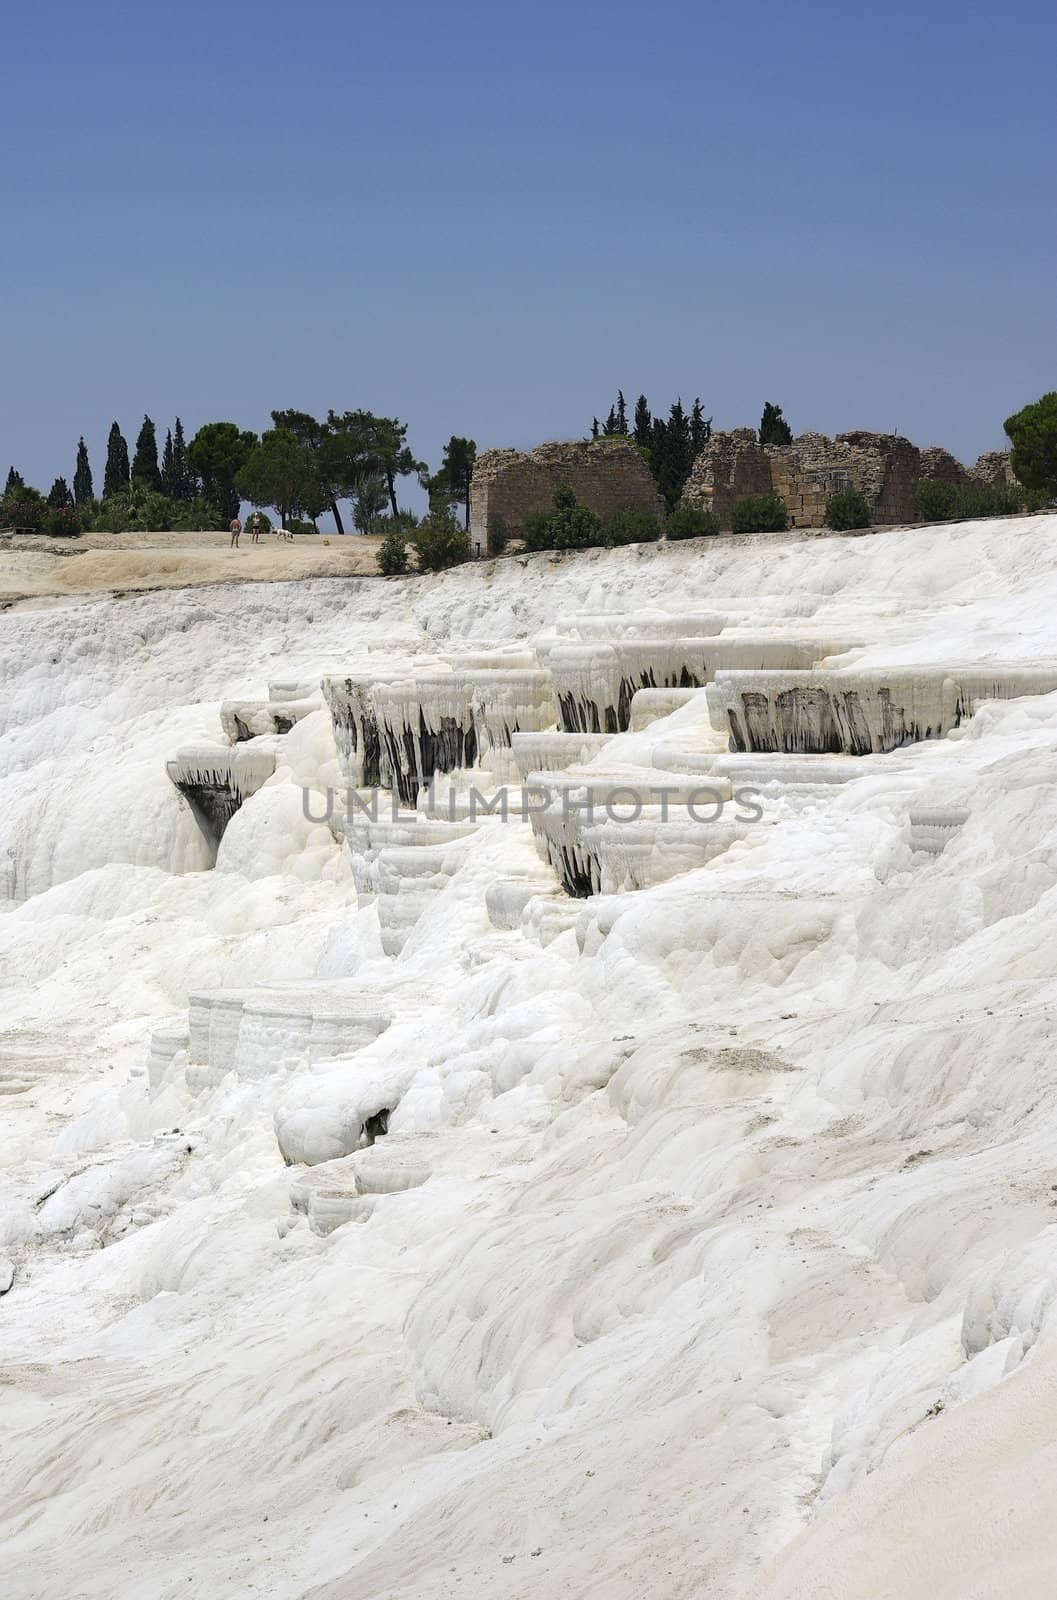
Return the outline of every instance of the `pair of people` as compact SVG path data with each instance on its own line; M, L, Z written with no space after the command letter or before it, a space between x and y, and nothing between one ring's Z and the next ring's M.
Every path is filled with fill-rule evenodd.
M249 525L252 537L251 541L254 545L259 544L262 528L261 519L258 513L254 512L250 518ZM240 519L236 516L231 520L229 527L231 538L229 547L240 548L239 544L242 527Z

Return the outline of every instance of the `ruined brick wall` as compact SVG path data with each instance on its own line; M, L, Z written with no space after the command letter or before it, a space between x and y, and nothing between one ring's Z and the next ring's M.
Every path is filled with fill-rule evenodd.
M698 456L684 491L684 499L711 511L718 517L721 527L729 527L731 509L735 501L754 494L771 492L772 481L767 452L753 429L739 429L726 432L713 432L708 442Z
M1011 467L1011 456L1009 452L993 451L982 454L968 472L968 476L972 481L989 486L1013 487L1018 484Z
M754 430L744 429L714 434L696 461L683 496L688 501L714 511L723 528L729 527L733 502L750 494L775 492L785 501L791 527L824 527L827 502L833 493L849 489L861 492L871 507L872 522L877 525L917 522L915 490L919 478L936 477L953 482L1012 482L1008 455L993 451L968 470L938 446L923 451L903 437L855 430L832 438L818 433L804 433L785 446L761 446Z
M484 546L490 516L502 516L511 537L517 537L524 518L534 512L551 510L555 489L568 485L580 501L603 518L623 508L645 511L662 518L665 508L643 457L630 438L611 437L595 440L545 443L527 453L511 449L494 449L483 452L476 460L470 491L471 538Z

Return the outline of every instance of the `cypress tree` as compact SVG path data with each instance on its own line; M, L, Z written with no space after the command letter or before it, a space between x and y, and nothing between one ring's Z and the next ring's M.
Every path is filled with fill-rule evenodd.
M130 481L130 470L127 444L115 420L112 425L108 435L107 456L104 475L103 496L106 499L127 489Z
M617 424L617 420L615 407L611 406L603 430L604 435L608 437L613 435L618 432Z
M67 483L64 477L58 477L54 481L47 497L48 504L53 510L73 506L73 498Z
M592 419L592 431L591 433L592 439L599 439L600 433L599 422L597 416Z
M786 445L792 442L792 432L790 426L783 417L782 408L766 401L763 410L759 432L760 443L764 445Z
M636 443L641 447L648 449L652 441L652 419L647 399L644 394L640 394L635 405L633 428L633 435Z
M75 500L78 505L90 502L94 496L92 474L85 442L82 435L78 443L73 487Z
M173 435L173 498L184 501L190 501L194 499L197 487L195 479L187 460L185 438L181 419L176 416Z
M13 466L10 466L4 490L4 498L16 491L25 488L25 482L21 475Z
M690 416L690 430L691 462L695 459L703 446L711 436L711 418L704 419L700 398L696 398L694 402Z
M160 485L162 493L171 498L176 499L172 431L167 429L160 470Z
M628 434L625 399L621 390L618 390L615 421L616 425L614 431L618 434L624 436Z
M675 506L680 497L692 464L691 439L689 418L678 399L671 407L667 424L654 419L654 453L651 458L651 468L659 489L670 508Z
M160 485L160 478L155 427L152 420L145 415L137 438L131 473L131 477L156 491Z

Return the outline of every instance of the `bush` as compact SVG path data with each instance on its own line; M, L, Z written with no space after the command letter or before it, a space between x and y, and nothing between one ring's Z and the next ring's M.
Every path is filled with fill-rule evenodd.
M80 508L69 505L50 508L45 528L49 534L60 536L78 536L85 530Z
M533 512L524 518L521 528L521 537L527 550L535 551L552 548L551 531L551 515L546 512Z
M284 525L287 531L296 535L310 535L318 532L317 528L309 521L297 518L290 517Z
M486 540L486 548L488 556L493 557L499 556L506 550L509 540L509 535L506 521L500 514L495 514L489 517Z
M104 500L93 522L93 530L118 534L128 531L171 531L174 523L185 509L183 505L157 492L145 489L139 483L132 483L127 489Z
M871 523L871 510L868 502L863 494L856 490L843 490L833 494L827 502L825 524L829 529L839 531L869 527Z
M604 542L610 546L617 546L656 541L660 538L661 527L656 517L649 512L623 509L610 515L603 527Z
M24 485L18 485L0 501L0 525L39 533L45 530L50 514L50 509L44 497L36 490Z
M731 514L731 530L738 534L784 531L787 526L787 508L780 496L771 493L746 497L734 503Z
M937 479L920 479L915 488L915 503L924 521L929 522L953 519L956 487L953 483Z
M269 516L263 511L255 508L246 517L244 521L244 532L252 535L252 520L255 514L259 519L259 533L263 535L272 531L273 525Z
M381 574L387 576L402 575L408 573L408 555L406 538L402 532L395 528L388 531L377 553L378 568Z
M579 504L571 488L563 486L555 491L553 500L554 508L551 513L531 513L522 524L522 537L528 550L554 549L559 550L585 549L606 543L598 516L588 508Z
M216 508L200 497L188 502L177 501L172 504L174 512L171 523L170 531L185 532L214 531L218 532L227 530L228 522Z
M921 479L915 487L915 501L924 521L971 520L1016 514L1024 508L1026 500L1025 492L1019 487L1006 484L957 484L935 479Z
M450 509L440 508L432 510L413 532L411 537L417 553L418 570L425 572L443 570L469 560L471 552L469 534L457 521Z
M666 535L669 540L678 540L696 538L716 534L719 530L718 519L713 512L680 501L671 512L666 523Z

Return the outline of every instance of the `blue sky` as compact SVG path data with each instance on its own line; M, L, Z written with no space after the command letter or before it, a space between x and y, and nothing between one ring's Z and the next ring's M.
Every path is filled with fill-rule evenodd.
M188 430L222 417L259 430L274 406L368 408L407 419L413 448L434 465L449 433L471 434L482 447L583 434L620 386L659 405L700 395L716 426L756 425L765 398L782 404L794 429L890 428L968 457L1003 444L1002 418L1057 382L1055 131L1056 8L1050 3L780 4L502 4L212 3L38 3L4 12L0 184L0 457L45 490L58 472L72 478L76 437L85 434L99 485L107 427L116 416L131 442L146 411L163 431L177 412Z

